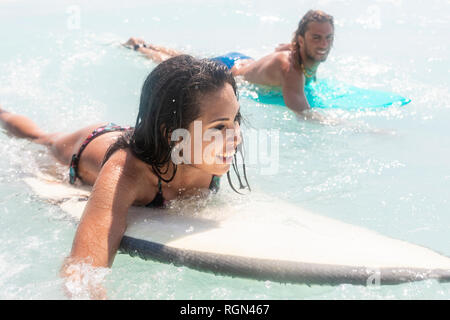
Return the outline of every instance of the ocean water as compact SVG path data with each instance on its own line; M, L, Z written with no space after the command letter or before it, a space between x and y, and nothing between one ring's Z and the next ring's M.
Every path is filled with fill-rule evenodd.
M113 121L122 124L133 124L137 113L140 89L145 78L156 65L119 45L133 35L201 57L222 54L228 51L240 51L257 58L271 51L279 43L289 41L302 15L310 8L325 10L335 17L335 43L327 61L320 66L318 77L333 78L360 87L392 91L412 99L408 106L366 111L321 110L324 116L341 120L341 124L329 125L299 120L285 108L263 105L243 97L239 102L249 127L278 129L280 146L278 167L275 174L261 174L261 165L249 166L249 179L255 192L242 199L231 195L225 184L218 196L228 201L260 201L261 195L269 194L271 199L292 202L313 212L370 229L385 235L421 245L450 256L450 135L447 127L450 122L449 56L450 1L355 0L329 1L247 1L128 1L124 4L118 1L0 1L0 104L6 109L31 117L47 131L70 131L94 122ZM69 254L76 227L57 207L39 200L24 183L23 179L42 167L53 163L46 150L27 141L13 138L0 132L0 299L65 299L59 272L63 259ZM112 299L450 299L450 286L433 280L393 286L369 287L348 285L330 286L305 286L218 276L181 267L142 260L119 253L111 270L106 272L105 286ZM60 174L65 168L57 167Z

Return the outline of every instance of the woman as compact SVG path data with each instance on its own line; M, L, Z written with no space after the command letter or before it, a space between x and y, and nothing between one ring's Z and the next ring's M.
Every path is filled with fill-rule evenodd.
M95 267L111 267L126 227L127 212L130 206L162 206L166 200L195 195L205 189L217 189L218 178L228 172L236 150L241 141L240 134L240 114L235 81L231 73L226 67L208 60L199 60L187 55L180 55L158 65L145 80L142 90L138 117L134 128L97 124L69 134L46 134L29 119L0 109L0 122L11 133L48 146L59 161L70 166L71 184L78 178L87 184L94 185L76 233L71 253L63 270L66 276L70 275L69 266L85 260ZM171 136L178 129L186 129L197 145L191 145L193 153L183 148L185 162L176 165L173 160L173 151L179 147L181 142ZM201 137L207 133L222 134L226 139L206 141L197 138L200 133L193 125L201 123ZM203 161L193 161L195 148L200 149ZM225 134L228 129L233 135Z

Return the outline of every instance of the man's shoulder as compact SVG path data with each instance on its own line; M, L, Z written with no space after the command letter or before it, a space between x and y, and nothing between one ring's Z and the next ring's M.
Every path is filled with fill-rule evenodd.
M298 73L292 64L291 55L291 51L286 50L286 51L275 52L274 54L272 63L271 63L273 68L278 70L280 76L280 80L284 78L284 79L289 78L296 77Z
M283 78L287 77L294 70L293 66L291 62L291 52L289 51L282 51L278 52L275 52L273 55L271 64L273 68L278 70L282 72L280 73Z
M281 67L285 67L290 65L290 51L277 51L279 52L274 52L272 55L272 63L277 65Z

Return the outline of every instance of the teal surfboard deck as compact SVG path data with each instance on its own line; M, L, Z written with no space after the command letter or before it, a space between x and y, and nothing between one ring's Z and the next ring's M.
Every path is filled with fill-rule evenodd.
M305 85L305 94L309 103L312 108L335 108L339 109L352 110L384 108L392 106L402 106L408 104L411 100L394 93L377 90L359 88L354 86L348 85L344 83L332 80L319 80ZM274 105L285 106L281 91L258 88L245 95L261 103Z

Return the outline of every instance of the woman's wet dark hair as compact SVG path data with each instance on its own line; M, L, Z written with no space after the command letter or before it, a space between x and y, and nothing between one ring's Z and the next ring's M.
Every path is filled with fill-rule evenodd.
M169 182L174 178L178 166L171 161L171 155L175 142L170 140L170 134L180 128L187 129L192 122L200 116L200 100L203 95L213 92L221 88L227 83L231 85L237 97L237 87L233 76L226 66L208 59L197 59L188 55L180 55L162 62L149 74L143 85L140 100L139 111L134 130L124 133L106 152L102 166L116 150L128 148L137 158L150 165L153 171L162 181ZM173 173L171 178L165 180L162 176L168 173L170 166L165 164L173 164ZM235 159L232 165L238 177L241 189L243 187ZM245 164L243 164L244 176L246 182ZM229 176L230 186L237 191L232 184ZM236 119L240 122L240 117Z

